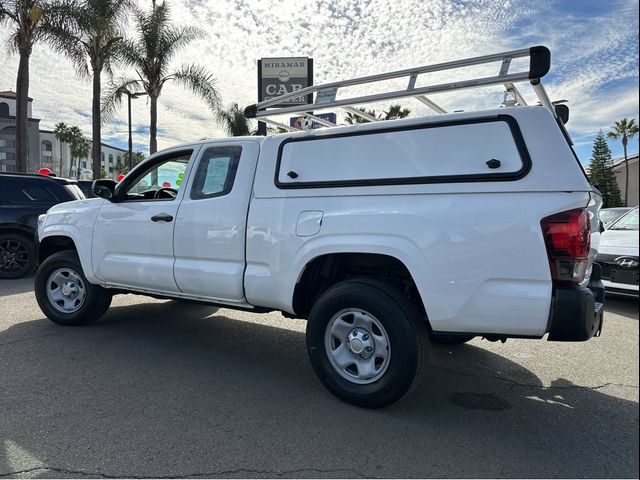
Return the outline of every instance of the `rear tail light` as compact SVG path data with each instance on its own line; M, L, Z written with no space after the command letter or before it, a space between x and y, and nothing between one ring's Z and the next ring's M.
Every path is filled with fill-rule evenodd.
M577 285L583 281L587 270L590 247L590 223L588 209L584 208L561 212L541 219L541 225L547 251L551 272L552 279L555 284Z

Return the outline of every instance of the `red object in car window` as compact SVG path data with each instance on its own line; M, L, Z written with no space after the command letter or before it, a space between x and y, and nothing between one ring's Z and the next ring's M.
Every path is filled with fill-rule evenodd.
M165 188L170 188L171 186L171 184L169 182L165 181L164 183L163 181L162 187Z
M52 174L53 172L48 168L45 167L41 168L36 172L40 175L48 176Z
M125 175L121 174L119 175L118 175L116 180L119 184L125 177Z

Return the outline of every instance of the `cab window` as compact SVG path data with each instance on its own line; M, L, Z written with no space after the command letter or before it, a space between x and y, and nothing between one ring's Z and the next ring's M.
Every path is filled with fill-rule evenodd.
M191 198L195 200L222 196L228 194L232 189L235 178L238 165L242 150L241 146L230 146L228 147L211 147L206 150L202 156L197 169L191 193Z

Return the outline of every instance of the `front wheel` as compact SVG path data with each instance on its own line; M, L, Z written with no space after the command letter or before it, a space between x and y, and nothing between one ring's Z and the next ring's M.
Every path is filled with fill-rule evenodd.
M38 303L43 313L53 322L63 325L82 325L99 319L108 309L112 299L112 295L107 289L90 283L85 278L77 253L71 250L67 250L51 255L41 264L37 272L35 280L35 292Z
M373 280L364 279L341 282L324 292L314 305L309 315L307 327L307 348L314 371L326 388L339 398L349 403L370 408L384 407L400 399L411 387L417 379L426 355L426 323L413 304L391 285Z

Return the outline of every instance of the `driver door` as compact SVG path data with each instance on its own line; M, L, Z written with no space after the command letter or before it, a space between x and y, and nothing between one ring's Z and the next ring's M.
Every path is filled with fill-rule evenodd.
M184 192L181 186L187 180L189 160L198 151L182 149L145 162L123 181L119 188L117 203L106 200L98 213L93 235L92 262L95 276L108 284L149 291L179 293L173 274L174 255L173 250L173 239L176 214Z

